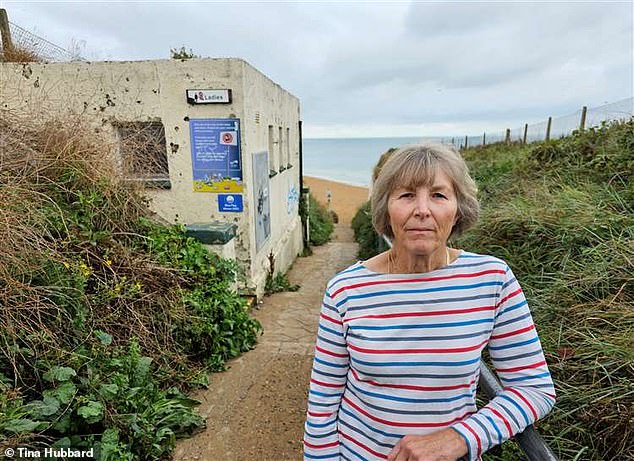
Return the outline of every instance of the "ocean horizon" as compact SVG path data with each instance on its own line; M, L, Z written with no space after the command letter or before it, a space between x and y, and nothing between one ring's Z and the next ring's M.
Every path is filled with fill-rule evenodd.
M429 142L434 143L440 143L443 138L439 137L387 137L365 138L303 138L303 175L335 181L357 186L368 187L371 179L372 171L382 154L392 147L398 147L409 144Z

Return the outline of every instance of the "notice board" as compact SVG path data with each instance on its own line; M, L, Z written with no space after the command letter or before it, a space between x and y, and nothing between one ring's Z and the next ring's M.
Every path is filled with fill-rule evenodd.
M240 119L189 119L193 176L193 187L195 192L232 193L243 191L243 180L240 144Z

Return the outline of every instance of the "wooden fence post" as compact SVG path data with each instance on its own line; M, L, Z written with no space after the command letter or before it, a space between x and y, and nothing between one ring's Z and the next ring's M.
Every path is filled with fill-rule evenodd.
M507 128L506 130L505 139L505 143L508 144L510 143L510 132L511 130Z
M524 127L523 141L523 145L526 145L527 143L527 138L528 124L526 123Z
M586 118L587 110L587 106L583 106L582 109L580 124L579 130L580 129L582 132L585 128Z
M552 121L552 117L550 117L548 118L546 134L545 140L548 141L550 140L551 129Z
M5 50L11 49L13 46L11 36L9 23L7 14L6 9L2 8L0 11L0 33L2 40L2 49Z
M464 148L466 149L468 146L468 137L466 134L465 139Z
M486 132L484 132L483 135L483 146L486 146Z

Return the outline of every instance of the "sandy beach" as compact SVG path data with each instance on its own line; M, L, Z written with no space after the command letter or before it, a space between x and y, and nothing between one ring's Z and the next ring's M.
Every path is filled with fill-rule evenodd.
M359 207L368 200L369 188L357 186L335 181L307 176L303 177L305 187L309 187L312 194L321 204L328 207L328 190L331 194L331 199L330 208L336 212L339 218L339 223L350 224Z

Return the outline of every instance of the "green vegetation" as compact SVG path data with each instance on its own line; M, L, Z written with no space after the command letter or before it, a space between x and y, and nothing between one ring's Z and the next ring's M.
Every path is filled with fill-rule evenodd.
M271 276L267 277L265 288L265 294L268 295L275 293L282 292L294 292L299 290L300 285L291 283L285 274L278 272L275 276Z
M371 210L371 203L368 201L362 205L353 218L351 225L354 232L355 241L359 243L358 258L362 260L366 260L379 253L387 249L387 244L383 241L382 237L377 234L372 225Z
M552 414L537 426L560 459L595 460L618 460L634 458L634 288L634 181L634 120L589 129L560 140L525 146L501 144L466 150L464 154L481 189L482 216L478 227L463 237L456 245L473 251L495 254L508 262L521 282L528 298L557 388L558 402Z
M331 214L316 200L311 193L309 196L309 208L308 213L309 217L310 243L313 245L323 245L329 240L334 229L333 218Z
M556 386L558 399L555 409L545 420L538 423L538 430L561 460L615 460L634 459L634 120L607 124L556 141L537 143L528 146L499 144L468 149L463 153L479 186L482 214L479 225L453 244L456 248L499 256L507 261L522 284L530 305ZM366 209L358 212L354 225L365 258L378 253ZM508 442L503 448L485 456L489 460L519 460L518 447Z
M165 458L173 448L176 438L204 425L202 419L193 411L194 403L183 394L193 386L206 384L206 371L223 369L225 361L252 348L262 327L248 316L246 303L232 288L237 269L234 264L207 252L200 243L186 236L182 227L159 224L153 221L143 197L113 171L107 144L96 139L95 133L68 121L31 129L1 120L0 129L5 141L0 175L0 323L0 449L17 446L94 447L100 460L144 460Z
M197 58L200 58L200 56L196 55L191 48L188 50L182 45L180 49L176 48L170 49L170 55L171 59L176 59L185 60Z

